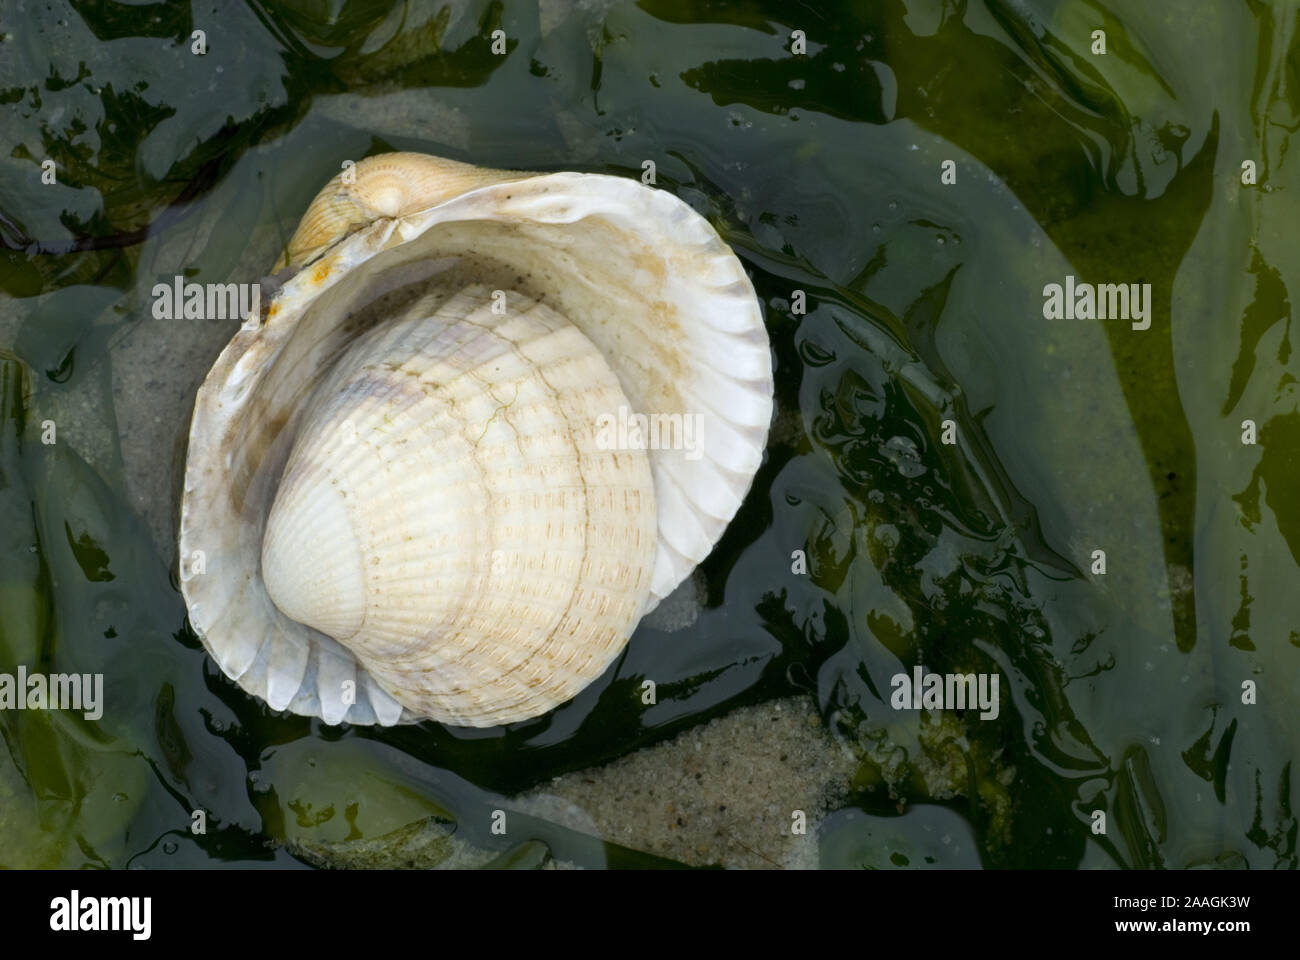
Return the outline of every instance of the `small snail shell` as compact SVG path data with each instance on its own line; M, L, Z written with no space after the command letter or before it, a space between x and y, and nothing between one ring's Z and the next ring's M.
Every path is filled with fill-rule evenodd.
M353 183L336 176L310 205L281 262L296 271L257 320L236 333L199 390L191 427L181 521L182 587L193 627L225 674L273 707L336 722L393 724L427 719L484 727L539 716L570 699L607 669L643 617L710 552L739 506L761 461L772 405L770 350L754 291L739 262L704 219L671 195L622 178L572 173L541 174L488 170L416 154L389 154L358 162Z

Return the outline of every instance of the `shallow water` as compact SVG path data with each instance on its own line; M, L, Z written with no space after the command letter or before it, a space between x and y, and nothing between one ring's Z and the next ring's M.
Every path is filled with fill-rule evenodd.
M858 767L839 809L809 828L824 866L1296 866L1297 823L1291 804L1300 680L1300 424L1289 290L1300 280L1292 135L1300 126L1300 10L1291 2L1122 3L899 0L841 5L770 3L342 3L324 24L310 2L264 2L236 8L13 3L0 12L0 373L0 670L104 673L104 716L0 710L0 866L300 865L317 861L283 841L336 845L428 828L508 864L671 865L616 837L592 838L544 816L512 812L507 836L492 834L492 812L557 775L616 759L746 705L805 694ZM766 460L740 513L701 571L703 610L675 632L643 625L607 676L551 715L505 728L338 728L274 714L223 677L188 628L175 577L174 518L192 393L237 322L154 320L150 290L159 280L257 281L268 269L309 200L344 162L393 149L426 151L489 166L639 175L653 159L658 183L705 214L751 270L773 343L778 403ZM921 663L928 671L999 674L1000 715L892 710L890 678ZM1044 317L1044 285L1081 282L1151 284L1151 324ZM935 843L935 832L974 838L975 853ZM640 704L644 677L657 681L658 704ZM40 183L44 159L56 160L57 184ZM492 30L505 30L507 54L490 52ZM206 31L207 53L191 53L192 30ZM791 54L791 31L805 32L807 53ZM807 552L807 574L791 572L794 550Z

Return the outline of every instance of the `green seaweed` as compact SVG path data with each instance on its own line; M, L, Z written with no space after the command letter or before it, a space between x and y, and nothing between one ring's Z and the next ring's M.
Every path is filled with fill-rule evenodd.
M0 726L5 748L0 759L0 788L11 799L0 808L0 866L16 868L106 865L116 860L127 841L126 828L143 794L146 776L130 746L74 713L36 709L0 710ZM0 670L13 678L20 666L30 673L87 672L88 665L69 666L59 606L50 602L51 586L70 572L57 554L42 549L42 497L34 495L24 467L26 380L21 362L0 355L0 496L9 521L0 555L0 585L4 614L0 622ZM18 696L33 706L28 690L18 689Z
M277 866L680 867L522 811L512 797L559 775L620 757L744 705L805 693L858 763L847 802L817 830L823 867L1297 866L1293 726L1300 638L1293 598L1300 553L1300 373L1290 339L1297 177L1285 160L1300 119L1300 18L1289 3L1159 5L1081 0L901 0L817 5L679 0L580 5L561 16L549 4L263 1L211 18L200 9L63 2L0 20L0 337L35 373L0 360L0 672L23 665L105 672L107 709L97 723L58 712L0 712L0 865L200 866L211 861ZM655 160L657 183L702 211L743 258L767 314L777 375L777 409L767 457L737 518L700 571L706 601L695 623L671 634L644 625L608 674L558 711L505 729L340 728L272 712L221 675L190 630L168 566L175 548L149 535L175 507L176 483L142 524L118 442L123 370L150 358L149 291L158 279L256 280L316 189L346 161L389 149L423 149L488 165L640 175ZM1153 285L1152 325L1045 319L1042 288L1065 278ZM919 664L934 672L997 672L1001 712L893 710L890 678ZM58 184L39 184L42 159L56 160ZM192 30L207 31L208 54L190 54ZM326 109L341 96L360 98L357 113ZM44 445L40 425L52 416L60 438ZM506 31L506 55L491 53L492 30ZM1092 53L1094 29L1106 30L1108 53ZM794 29L805 31L808 53L791 51ZM188 419L172 412L178 444Z

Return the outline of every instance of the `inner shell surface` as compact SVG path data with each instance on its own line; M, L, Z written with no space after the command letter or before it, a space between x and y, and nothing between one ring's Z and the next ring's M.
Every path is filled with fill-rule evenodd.
M656 543L654 488L645 451L608 449L601 423L629 405L617 379L593 344L561 315L521 294L470 285L453 294L431 293L357 339L310 396L269 515L262 547L262 572L269 596L284 614L343 643L403 708L448 723L490 725L536 716L569 699L606 669L636 626L649 593Z

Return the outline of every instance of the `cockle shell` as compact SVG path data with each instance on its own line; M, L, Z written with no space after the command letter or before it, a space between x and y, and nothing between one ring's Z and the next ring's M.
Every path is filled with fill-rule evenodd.
M397 153L364 160L326 185L307 210L279 265L297 270L268 306L235 334L199 390L191 427L181 517L181 582L192 625L224 673L273 707L334 722L394 724L429 718L456 725L488 726L536 717L563 703L607 670L643 617L708 555L738 508L762 459L772 407L770 351L756 295L738 260L705 220L673 195L613 176L488 170L424 155ZM610 443L609 424L632 415L658 416L681 442L683 417L699 417L697 444Z

